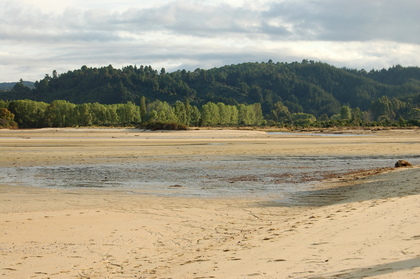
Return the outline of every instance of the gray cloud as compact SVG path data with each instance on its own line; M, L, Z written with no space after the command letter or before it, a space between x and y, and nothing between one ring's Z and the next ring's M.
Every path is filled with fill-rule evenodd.
M416 12L420 10L420 2L407 0L393 1L389 0L377 1L356 0L352 1L321 0L295 1L263 1L257 10L251 5L233 5L202 1L159 1L159 6L143 8L126 6L112 9L111 0L107 1L107 5L94 9L91 2L89 8L75 6L55 11L42 9L35 6L24 6L17 0L0 4L0 71L2 80L39 79L54 69L62 72L85 66L102 66L112 64L116 67L132 64L149 64L157 68L166 66L167 70L205 68L251 61L265 61L269 59L288 62L305 59L319 60L339 66L371 68L378 68L401 64L420 64L419 38L420 20ZM123 1L126 5L137 2Z
M376 1L356 0L352 1L312 0L310 1L288 1L274 2L268 5L266 11L259 11L246 7L235 7L224 4L217 5L201 4L184 1L174 1L156 8L138 9L126 9L125 11L68 9L59 14L44 13L39 10L21 8L14 6L7 6L0 19L1 24L6 27L1 30L2 38L12 39L37 37L41 40L60 40L77 39L82 41L99 40L107 41L112 40L119 41L123 39L120 34L124 32L133 36L158 32L165 32L193 36L215 37L219 38L228 35L253 37L259 34L285 40L323 40L346 41L385 40L413 43L420 43L420 37L416 36L420 30L420 21L416 13L420 8L420 2L403 0L399 1Z
M420 43L420 38L413 34L419 34L420 28L420 21L418 15L420 8L420 2L408 0L394 1L390 0L378 1L355 0L351 1L317 0L310 1L288 1L272 4L269 10L264 13L263 18L279 18L291 25L294 32L293 38L316 40L351 41L384 40L412 43Z

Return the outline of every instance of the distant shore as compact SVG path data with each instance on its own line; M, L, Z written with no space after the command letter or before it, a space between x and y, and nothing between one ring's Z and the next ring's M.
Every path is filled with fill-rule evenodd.
M260 198L187 198L132 194L124 190L102 189L48 189L4 184L0 178L0 248L2 256L1 278L153 278L344 278L418 278L420 274L420 229L418 220L420 209L420 167L395 169L391 166L386 172L356 173L329 179L311 189L296 206L284 206ZM321 137L299 133L291 135L268 134L263 131L231 130L197 130L174 132L163 131L151 132L129 129L84 129L0 130L0 167L47 166L58 164L94 164L100 162L125 163L153 157L157 162L160 156L239 156L243 155L354 156L420 156L420 130L381 130L359 136Z
M360 155L369 156L386 155L400 156L403 160L405 155L417 155L416 150L420 150L420 129L392 130L382 130L364 133L360 136L344 137L315 137L312 133L298 132L290 134L270 134L263 131L251 130L202 130L176 131L146 131L134 129L103 128L99 129L89 128L47 128L30 130L0 130L0 166L30 165L71 164L87 164L105 160L112 162L129 162L134 157L184 155L215 155L219 154L232 155L271 155L276 154L288 156L323 155ZM356 135L363 131L348 131ZM225 143L216 146L215 143ZM180 146L189 147L180 149Z

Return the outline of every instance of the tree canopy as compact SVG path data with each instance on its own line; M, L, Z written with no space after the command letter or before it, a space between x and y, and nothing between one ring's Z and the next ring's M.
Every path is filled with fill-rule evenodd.
M241 125L252 125L267 119L285 125L295 122L306 114L314 116L318 121L337 121L359 123L368 121L381 122L396 122L404 120L418 120L418 111L420 107L420 68L396 66L386 69L368 71L334 67L325 63L303 60L302 62L284 63L244 63L205 70L199 68L193 71L180 70L169 73L163 68L158 71L149 66L127 66L117 70L111 65L99 68L93 68L84 66L79 69L60 74L55 71L41 80L35 82L34 88L27 87L21 79L12 89L0 92L0 99L11 103L7 109L16 115L16 122L21 121L13 106L17 100L34 101L40 102L39 111L48 110L43 121L57 121L70 123L75 119L61 119L59 115L55 115L57 108L76 111L73 118L85 119L86 124L97 123L108 124L115 123L117 117L126 123L149 120L179 121L191 125L229 125L239 119ZM106 122L102 120L96 104L107 105L109 110ZM92 119L83 115L89 110L98 112ZM128 108L129 104L135 105L139 115L131 116L134 107ZM310 117L297 122L314 124ZM42 125L34 120L31 125Z

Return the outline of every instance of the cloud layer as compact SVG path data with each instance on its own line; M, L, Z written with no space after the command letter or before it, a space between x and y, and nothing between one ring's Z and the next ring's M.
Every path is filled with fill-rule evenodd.
M392 1L361 0L345 1L330 0L238 1L159 0L151 1L120 0L84 1L78 0L64 1L39 0L35 2L27 0L3 1L0 5L0 74L0 81L14 81L20 78L27 80L38 80L55 69L60 73L83 66L104 66L110 64L116 67L132 64L151 65L156 68L164 67L169 71L180 69L208 68L251 61L290 61L309 59L330 63L339 67L343 66L369 69L387 67L398 64L405 66L420 64L420 20L417 14L420 9L420 2L408 0Z

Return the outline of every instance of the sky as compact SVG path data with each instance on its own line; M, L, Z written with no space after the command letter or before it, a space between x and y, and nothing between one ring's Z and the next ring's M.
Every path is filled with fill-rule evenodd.
M410 66L420 66L420 1L407 0L251 0L97 0L0 0L0 82L14 82L20 79L31 81L39 80L56 70L59 74L78 69L85 65L89 67L101 67L111 65L116 68L132 65L150 65L158 71L163 67L168 72L185 69L192 71L197 68L205 69L247 62L293 62L305 59L324 62L335 66L366 70L387 68L395 65Z

